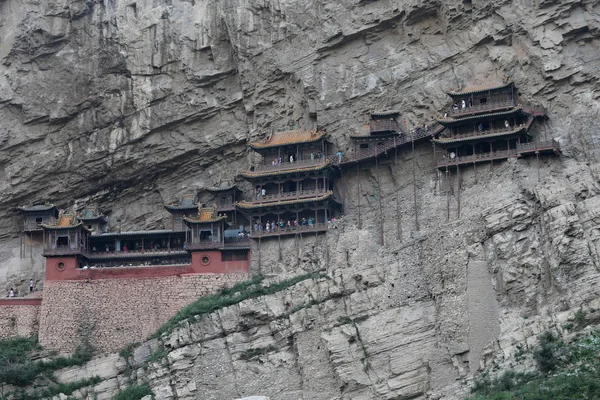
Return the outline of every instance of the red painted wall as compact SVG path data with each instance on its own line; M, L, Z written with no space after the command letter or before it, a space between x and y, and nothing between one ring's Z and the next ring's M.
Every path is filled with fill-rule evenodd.
M43 298L8 298L4 299L0 299L0 307L5 306L26 306L37 305L37 306L41 305L42 299Z
M247 260L241 261L221 261L221 251L198 251L192 253L192 267L196 273L247 273L249 268L249 260L250 256L248 250L248 255ZM204 262L206 257L208 259L208 263Z
M77 268L77 257L50 257L46 258L46 281L59 280L112 279L135 278L158 277L174 276L188 274L248 273L249 267L249 253L248 260L240 261L221 261L221 255L220 251L200 251L192 253L192 265L186 265L135 267L93 268L84 270ZM63 263L64 268L59 268L59 263Z

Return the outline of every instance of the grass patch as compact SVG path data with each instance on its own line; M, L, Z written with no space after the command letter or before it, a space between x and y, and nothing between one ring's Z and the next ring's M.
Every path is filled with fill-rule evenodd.
M33 391L28 393L23 390L6 394L5 398L9 398L12 400L36 400L44 398L51 398L62 393L68 396L72 394L77 390L82 388L100 383L102 380L99 376L95 376L88 379L83 379L66 383L60 383L39 391Z
M29 385L39 376L43 374L48 375L59 369L82 364L92 359L92 351L88 344L80 345L71 357L58 357L45 361L31 361L31 354L32 352L41 350L36 338L14 338L16 339L0 340L0 383L23 387Z
M244 360L248 360L250 359L269 352L275 351L276 349L274 346L270 345L269 346L258 348L252 348L245 351L240 355L240 359Z
M173 330L181 321L188 320L193 320L195 317L213 312L226 307L237 304L245 300L275 293L290 287L302 281L321 276L320 274L311 273L301 275L264 287L262 284L265 278L263 275L256 275L249 281L239 283L230 288L223 289L216 294L202 297L181 310L172 318L152 335L154 339L164 334Z
M538 344L533 352L539 371L534 373L517 373L509 370L497 378L491 379L485 371L475 381L473 389L473 395L470 400L506 400L510 399L527 400L547 400L600 399L600 331L594 331L582 338L567 344L561 341L549 332L543 333L539 338Z
M164 349L163 350L159 350L149 355L149 356L146 361L146 363L150 363L159 362L165 358L169 352L168 350Z
M149 395L153 395L151 388L147 385L136 385L134 386L130 386L119 392L114 398L114 400L139 400L145 396Z

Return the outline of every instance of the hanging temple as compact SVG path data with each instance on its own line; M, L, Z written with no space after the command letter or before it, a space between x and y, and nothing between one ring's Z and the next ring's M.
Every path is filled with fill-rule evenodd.
M539 159L540 154L560 154L559 144L554 139L540 140L529 133L535 119L546 118L544 109L520 103L516 86L512 82L447 92L452 105L435 123L407 131L403 129L399 111L372 113L368 132L351 136L352 151L349 155L335 150L324 131L298 131L274 132L265 141L248 144L260 161L238 175L251 184L252 192L243 192L234 184L204 188L213 198L212 205L204 207L196 201L196 195L184 196L179 202L163 206L171 216L171 226L163 230L125 231L108 229L108 219L95 208L91 207L71 213L61 212L52 204L37 204L19 207L23 220L23 232L29 242L43 246L43 254L46 259L46 279L63 280L76 279L82 270L125 267L177 267L185 273L225 273L248 272L251 250L260 248L262 240L278 237L325 234L344 209L344 170L387 157L401 148L414 148L415 143L430 141L433 147L435 169L460 175L460 169L515 157L535 156ZM341 178L341 198L334 193L334 181ZM360 203L356 208L360 225Z

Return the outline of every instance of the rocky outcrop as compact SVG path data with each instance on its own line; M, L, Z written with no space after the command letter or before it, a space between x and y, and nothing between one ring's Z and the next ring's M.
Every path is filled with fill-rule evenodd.
M408 127L428 121L446 107L445 89L495 80L514 79L524 101L545 106L549 117L534 127L536 138L558 138L563 150L563 158L516 159L461 171L459 190L458 176L434 171L430 144L386 155L377 168L372 164L348 171L334 189L345 204L345 216L327 234L327 240L309 238L262 242L260 258L254 250L252 269L270 275L290 276L305 271L322 271L331 278L303 282L285 291L222 309L145 346L168 351L165 360L132 377L149 379L158 398L235 398L257 395L278 399L460 398L468 378L490 364L508 364L519 345L531 343L537 333L560 324L583 304L598 305L598 165L599 62L597 56L600 6L593 1L485 2L422 0L312 3L240 1L30 1L0 0L0 122L0 241L0 282L15 282L43 271L33 256L22 258L14 209L21 203L48 198L63 207L76 202L98 202L112 220L122 219L124 227L161 227L166 216L160 205L176 195L226 179L253 161L246 153L245 142L273 129L297 126L326 128L336 146L347 151L349 133L360 129L372 109L400 108Z

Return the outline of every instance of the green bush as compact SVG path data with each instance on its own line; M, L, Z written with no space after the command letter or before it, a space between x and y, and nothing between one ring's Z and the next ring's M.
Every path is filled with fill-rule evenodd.
M251 348L241 353L240 358L240 359L244 360L248 360L257 356L271 352L276 350L275 346L270 345L269 346L258 348Z
M559 342L551 332L547 331L540 335L538 347L534 350L533 355L534 359L537 363L539 370L545 373L548 373L556 369L559 360L557 356L556 351L561 342Z
M575 312L574 319L578 326L582 326L585 325L586 321L586 317L587 313L582 309L579 309L579 310Z
M0 383L10 384L21 387L29 385L41 374L48 374L59 369L82 364L92 359L92 352L90 347L86 344L79 346L71 357L59 357L44 361L38 361L34 362L30 359L32 351L36 351L42 349L37 343L37 338L14 338L16 339L0 340Z
M136 385L132 386L126 388L118 393L114 398L114 400L139 400L145 396L150 395L154 395L150 387L146 385Z

